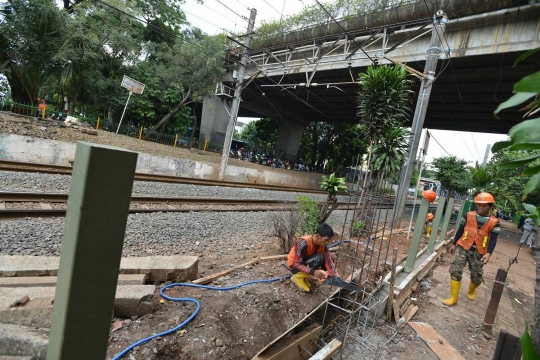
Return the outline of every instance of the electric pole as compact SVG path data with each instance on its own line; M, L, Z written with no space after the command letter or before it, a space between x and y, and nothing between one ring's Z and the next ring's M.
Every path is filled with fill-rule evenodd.
M257 13L256 9L252 8L250 13L250 17L247 30L247 33L244 40L244 45L242 53L241 64L238 75L237 84L235 89L233 102L231 107L230 116L227 128L220 165L219 175L218 179L223 181L228 161L228 158L233 136L239 108L240 106L242 85L248 56L248 50L250 43L255 22L255 18Z
M448 19L445 13L440 9L435 15L430 45L427 56L424 72L424 76L421 82L420 90L412 125L413 136L410 143L410 149L407 162L400 178L401 179L398 194L397 211L394 212L394 227L396 228L400 226L403 210L405 206L408 190L408 186L411 180L416 156L423 127L432 86L435 79L437 64L439 58L439 54L442 50L442 41L445 28Z
M483 160L482 167L485 167L487 163L488 158L490 150L491 150L491 144L487 144L485 155Z

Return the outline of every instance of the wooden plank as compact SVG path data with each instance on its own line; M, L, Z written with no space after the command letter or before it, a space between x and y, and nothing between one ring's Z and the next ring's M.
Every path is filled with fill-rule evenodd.
M399 321L398 328L401 328L407 324L411 318L415 315L419 308L416 306L412 304L411 304L403 316Z
M309 326L301 332L291 336L282 342L253 358L253 360L291 360L298 359L303 352L302 347L307 348L313 348L316 343L316 339L320 334L323 327L316 323Z
M342 343L336 339L333 339L333 340L316 353L315 355L309 358L309 360L327 360L331 358L341 347Z
M399 312L400 312L398 304L396 299L394 299L392 303L393 307L394 317L396 325L398 325L399 320L400 316Z
M522 353L519 338L501 329L499 336L493 356L493 360L521 360Z
M411 302L410 298L407 298L407 299L401 307L399 313L400 313L400 317L404 315L409 306Z
M465 360L463 356L443 337L429 324L421 322L410 322L409 324L418 334L426 343L438 358L442 360Z
M390 322L392 317L392 307L394 296L394 288L395 284L397 259L397 254L398 248L394 248L393 251L391 274L389 290L389 295L387 305L387 322Z
M507 272L504 268L499 268L494 283L489 304L485 314L484 323L484 331L491 334L494 322L497 312L507 276Z
M211 282L225 275L235 271L244 267L255 263L259 261L261 259L255 259L235 267L204 277L193 281L194 284L206 284Z

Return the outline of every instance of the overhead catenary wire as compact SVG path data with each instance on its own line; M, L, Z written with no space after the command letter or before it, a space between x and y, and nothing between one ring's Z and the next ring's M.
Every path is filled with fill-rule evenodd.
M449 154L448 152L438 141L433 135L430 131L429 133L430 137L435 141L448 156L451 156L450 152Z
M223 3L222 1L218 0L214 0L223 6L236 15L246 21L249 22L249 19L245 16L240 14L233 10L228 6Z

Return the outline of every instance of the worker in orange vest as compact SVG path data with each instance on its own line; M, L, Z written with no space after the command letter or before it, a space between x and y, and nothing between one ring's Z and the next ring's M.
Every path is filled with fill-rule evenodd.
M454 306L458 301L464 265L468 262L470 272L471 280L467 294L467 298L472 301L476 296L476 290L483 280L483 265L487 264L495 247L500 229L499 219L489 214L491 208L495 202L495 198L489 193L483 192L477 195L474 199L477 210L468 212L461 220L452 245L450 249L450 253L454 254L449 271L451 275L451 297L442 301L447 306Z
M288 256L288 265L294 275L290 278L299 288L305 292L310 292L312 286L308 279L312 275L319 280L323 280L330 276L339 276L334 263L331 257L327 246L334 235L334 231L326 222L319 225L315 234L301 237L296 241Z
M43 113L46 109L46 101L45 99L37 98L38 102L38 111L40 118L43 114Z
M429 238L432 230L434 216L432 213L428 213L426 217L425 225L426 231L426 236Z

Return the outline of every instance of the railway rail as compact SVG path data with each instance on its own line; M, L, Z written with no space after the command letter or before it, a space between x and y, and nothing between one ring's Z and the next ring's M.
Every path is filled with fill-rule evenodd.
M296 201L243 199L180 197L176 198L151 196L132 196L129 213L170 212L220 212L233 211L237 212L256 211L266 211L287 210L295 207ZM68 193L41 193L19 192L0 192L0 219L31 217L65 217L68 198ZM337 209L346 209L348 203L340 203Z
M136 173L134 181L161 182L187 184L206 186L216 186L250 188L265 190L283 191L304 193L323 194L327 192L320 190L282 186L251 183L245 183L192 178L163 175ZM73 167L69 166L51 165L4 160L0 160L0 170L6 171L29 172L35 172L52 174L71 175Z

